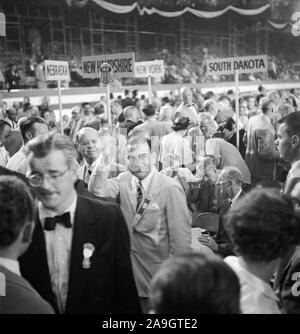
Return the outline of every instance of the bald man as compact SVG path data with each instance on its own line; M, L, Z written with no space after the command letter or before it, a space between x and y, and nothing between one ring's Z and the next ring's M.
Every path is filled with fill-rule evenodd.
M198 108L193 102L193 93L190 87L182 87L180 91L180 95L182 100L182 103L181 103L176 111L182 111L182 114L178 114L174 117L181 117L179 116L189 117L193 122L197 123L198 119ZM189 110L188 115L187 113L187 109Z
M100 154L101 150L100 143L100 138L98 132L93 128L89 127L85 127L78 131L77 138L78 150L81 154L83 158L84 162L82 166L78 170L78 175L79 179L83 180L87 184L88 184L90 176L95 165L95 163Z
M116 141L112 141L111 136L100 136L98 132L94 128L88 127L83 127L78 133L77 137L78 149L82 156L84 161L83 165L79 168L77 172L79 179L83 180L87 186L89 182L90 176L93 170L96 166L96 162L98 158L102 157L102 159L106 158L110 164L110 177L115 177L121 172L126 171L126 166L121 165L115 162L117 158L117 154Z

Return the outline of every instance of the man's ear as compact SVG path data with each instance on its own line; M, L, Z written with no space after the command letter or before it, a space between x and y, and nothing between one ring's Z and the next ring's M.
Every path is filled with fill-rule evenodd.
M23 232L22 241L24 243L30 244L32 239L32 236L34 228L34 223L32 222L27 222L23 228Z
M297 135L293 135L292 138L292 147L293 149L297 147L299 145L299 141L300 141L298 136Z
M25 136L28 142L29 141L34 137L32 135L28 130L25 134Z

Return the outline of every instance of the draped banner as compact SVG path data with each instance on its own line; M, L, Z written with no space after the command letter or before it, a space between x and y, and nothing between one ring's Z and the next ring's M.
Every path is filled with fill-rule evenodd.
M216 11L203 11L187 7L182 10L173 12L162 11L156 8L152 8L140 7L136 2L131 5L119 5L115 4L102 0L91 0L95 3L104 9L112 12L118 14L127 14L135 10L141 15L147 14L148 15L156 14L165 17L169 18L178 17L186 13L192 14L200 18L215 18L220 16L224 14L229 11L232 11L236 13L241 15L252 16L261 14L271 7L269 4L263 6L256 9L245 9L237 8L233 6L228 6L222 10Z

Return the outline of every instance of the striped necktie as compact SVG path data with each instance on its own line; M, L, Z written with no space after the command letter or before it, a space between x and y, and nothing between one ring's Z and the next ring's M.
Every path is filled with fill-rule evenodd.
M143 194L141 181L139 180L137 184L137 205L136 210L138 210L143 199Z

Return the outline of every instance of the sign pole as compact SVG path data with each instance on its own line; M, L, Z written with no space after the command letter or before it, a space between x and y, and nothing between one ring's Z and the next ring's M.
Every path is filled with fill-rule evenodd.
M239 134L239 90L238 92L239 86L239 73L237 69L235 72L235 104L236 122L236 143L238 151L239 149L239 145L240 141Z
M151 77L149 73L148 76L148 93L149 97L148 100L149 98L149 103L151 103L152 93L151 81Z
M61 94L61 80L58 80L58 94L59 110L59 116L61 128L61 132L62 134L64 133L63 130L63 126L62 111Z
M109 128L111 131L111 126L112 126L111 122L111 118L110 101L110 83L107 83L106 86L107 102L107 112L108 122Z

